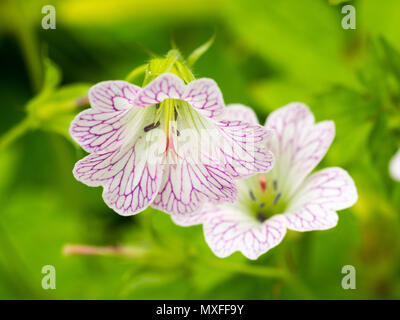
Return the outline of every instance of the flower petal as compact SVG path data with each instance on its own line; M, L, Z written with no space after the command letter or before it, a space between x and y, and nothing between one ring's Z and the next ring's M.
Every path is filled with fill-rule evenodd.
M331 121L324 121L314 125L314 116L306 105L299 103L292 103L271 113L266 122L266 128L274 130L275 134L268 144L276 159L277 164L273 171L274 179L279 180L280 188L290 197L304 179L317 165L325 155L334 137L335 133L334 123Z
M202 115L209 118L215 117L221 114L224 109L224 104L221 93L216 83L211 79L206 78L195 80L186 85L184 83L179 77L174 74L167 73L161 75L146 85L138 95L135 101L136 104L143 107L150 105L159 103L166 99L178 99L186 101Z
M137 96L135 102L138 106L144 107L162 102L164 100L169 98L172 99L182 99L185 90L185 86L183 82L179 77L174 74L168 73L161 75L155 79L145 86L142 90Z
M117 150L100 154L91 154L76 163L73 173L76 179L90 186L104 186L103 197L108 206L121 215L130 215L135 214L144 209L151 203L156 196L160 186L162 174L159 164L161 160L157 155L159 151L151 147L159 146L162 140L156 139L152 142L146 137L139 137L132 145L118 148Z
M114 150L118 148L123 143L129 132L128 123L136 117L141 116L140 111L144 110L134 107L131 109L109 112L105 112L97 109L90 108L78 114L72 122L69 130L70 134L73 138L85 151L98 153L100 152Z
M175 223L185 226L202 223L203 225L205 238L207 243L216 256L223 258L229 256L235 251L239 251L249 259L256 259L262 254L279 244L282 240L286 232L285 219L280 215L275 216L261 223L245 214L238 208L230 205L216 206L206 204L201 212L186 216L172 216Z
M223 115L220 117L224 120L233 121L242 121L251 124L259 124L259 122L255 113L252 109L246 106L239 104L230 104L225 109Z
M143 110L133 105L133 100L139 89L140 88L123 81L109 81L102 82L92 87L89 92L89 98L91 103L91 107L77 115L70 125L69 131L74 140L87 152L99 152L116 150L126 138L128 131L128 123L134 119L135 122L143 116Z
M400 150L399 150L392 159L390 163L390 173L393 178L394 179L400 181Z
M178 164L167 164L165 170L159 193L151 206L169 213L180 214L188 214L198 210L205 201L216 202L233 202L237 196L237 190L231 176L216 166L198 163L187 157L182 159Z
M223 156L226 163L225 166L228 171L234 177L247 177L257 173L269 171L272 167L274 162L274 158L272 153L266 149L268 136L271 135L271 131L267 130L263 127L257 124L251 124L240 121L226 121L224 120L217 123L217 125L222 132L222 136L226 139L220 140L219 149Z
M286 217L289 229L299 231L322 230L334 227L337 223L338 218L336 212L337 210L341 210L352 206L358 200L357 191L354 182L347 172L340 168L327 168L312 174L302 185L299 192L291 201L286 213L283 215Z
M109 112L123 110L131 107L134 103L136 97L141 88L127 82L118 80L116 81L107 81L101 82L93 86L89 91L88 97L92 108L100 111Z
M213 118L218 116L222 114L225 107L221 92L218 86L213 79L203 78L191 82L186 86L184 95L182 99L186 101L193 107L202 115L208 118Z

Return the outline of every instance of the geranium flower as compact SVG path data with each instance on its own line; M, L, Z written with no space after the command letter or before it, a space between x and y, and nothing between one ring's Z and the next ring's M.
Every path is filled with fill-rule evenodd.
M176 74L166 73L157 77L143 88L136 86L124 81L108 81L99 83L90 89L89 96L91 108L84 111L75 118L70 127L70 134L89 155L77 162L73 171L75 178L90 186L104 186L103 197L107 205L122 215L130 215L138 213L150 205L167 213L185 214L195 211L205 202L234 202L238 196L234 178L253 175L258 172L266 172L272 167L273 156L266 148L266 138L269 131L255 123L250 124L243 121L218 120L225 107L221 92L213 80L204 78L192 81L186 85Z
M197 213L185 216L173 215L173 219L177 224L185 226L203 224L206 242L217 256L225 257L239 250L249 259L255 259L281 242L287 229L298 231L322 230L332 228L337 224L338 218L336 211L351 207L357 201L357 192L353 181L346 171L340 168L328 168L309 175L326 153L335 135L334 122L326 121L315 124L313 115L305 104L293 103L274 111L268 118L265 125L269 129L273 129L275 134L268 142L268 146L275 156L275 166L266 174L261 174L239 181L239 200L233 204L207 204ZM258 122L253 111L245 107L236 106L227 109L226 115L231 119L240 118L254 124Z
M391 161L390 164L390 173L393 179L400 181L400 149L394 156Z

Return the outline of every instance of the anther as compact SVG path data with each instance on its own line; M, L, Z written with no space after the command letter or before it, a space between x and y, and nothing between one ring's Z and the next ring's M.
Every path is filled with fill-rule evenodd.
M253 192L250 190L249 193L250 196L253 201L256 201L256 199Z
M261 202L259 205L260 209L261 208L265 207L265 202Z
M259 212L258 212L256 217L258 221L263 222L267 219Z
M156 109L159 109L160 107L160 103L157 103L156 105Z
M282 194L280 193L278 193L273 202L273 205L276 205L279 200L280 199Z
M147 132L160 126L160 121L155 122L157 123L152 123L144 127L144 132Z
M276 179L275 181L274 179L273 184L274 191L277 191L278 187L278 184Z

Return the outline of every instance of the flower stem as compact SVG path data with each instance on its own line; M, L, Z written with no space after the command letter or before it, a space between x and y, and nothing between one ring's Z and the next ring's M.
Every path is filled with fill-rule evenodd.
M208 259L206 260L201 260L204 264L220 269L232 272L236 272L253 276L265 277L270 278L289 279L290 275L284 270L277 268L271 267L267 267L256 265L245 264L239 263L230 262L219 260L214 260Z
M142 248L130 246L106 246L102 247L100 246L78 245L72 245L66 244L63 249L63 255L79 255L110 256L119 256L131 258L138 258L143 256L148 251Z
M0 137L0 151L6 148L7 147L25 133L32 127L32 123L29 118L26 118L20 122Z
M146 70L148 65L146 64L145 64L138 67L133 70L127 75L125 79L126 81L131 83L140 75L144 73L145 73Z

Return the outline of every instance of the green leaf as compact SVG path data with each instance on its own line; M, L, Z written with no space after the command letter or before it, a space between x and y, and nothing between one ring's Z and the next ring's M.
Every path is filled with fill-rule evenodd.
M42 90L42 92L49 92L56 88L60 83L61 81L61 71L55 63L48 58L45 58L43 62L44 68L44 75L45 73L44 80Z
M206 42L193 51L189 56L186 63L188 67L192 67L201 56L211 47L214 42L215 38L215 32L212 37Z

